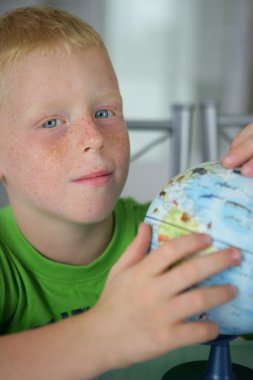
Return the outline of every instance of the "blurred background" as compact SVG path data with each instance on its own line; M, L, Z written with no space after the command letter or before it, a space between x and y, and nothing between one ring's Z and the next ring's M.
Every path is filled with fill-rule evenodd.
M221 112L232 113L253 113L252 95L253 89L253 72L252 68L253 48L253 0L92 0L58 0L46 1L0 0L0 14L9 9L27 5L45 4L63 8L83 18L97 29L103 38L108 49L118 77L124 102L124 112L126 120L162 120L171 118L171 105L177 103L192 104L196 105L193 122L191 157L189 161L189 167L198 163L203 159L200 154L202 142L199 136L198 103L207 99L215 99L219 104ZM170 157L170 145L167 139L149 149L148 153L131 162L129 178L123 194L133 196L140 200L152 199L171 176ZM157 140L162 132L131 131L130 135L133 157L139 150Z

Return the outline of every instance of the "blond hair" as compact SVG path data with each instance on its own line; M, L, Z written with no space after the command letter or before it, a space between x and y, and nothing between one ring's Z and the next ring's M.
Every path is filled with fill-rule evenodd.
M44 48L48 49L60 46L64 48L69 52L75 49L86 49L90 47L100 47L106 50L103 42L99 34L87 23L83 20L59 8L55 8L47 6L27 6L6 12L0 18L0 92L3 85L3 73L14 63L25 57L28 53L37 48Z

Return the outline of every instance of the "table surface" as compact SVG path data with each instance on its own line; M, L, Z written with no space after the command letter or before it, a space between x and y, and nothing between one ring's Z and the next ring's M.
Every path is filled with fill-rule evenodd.
M150 380L161 380L164 374L171 368L183 363L200 360L207 360L211 346L205 345L194 345L179 349L152 360L137 364L128 368L124 369L111 371L96 378L96 380L143 380L141 379ZM238 338L230 343L230 350L232 362L236 364L240 364L253 369L253 341L247 341L241 338Z

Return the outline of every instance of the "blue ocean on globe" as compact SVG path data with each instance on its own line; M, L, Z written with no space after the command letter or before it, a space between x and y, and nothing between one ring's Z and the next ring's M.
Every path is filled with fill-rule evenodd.
M231 268L200 283L197 287L207 286L218 284L230 283L236 286L238 290L236 298L226 304L204 312L191 318L193 320L211 320L216 322L220 329L220 334L231 335L240 335L253 332L253 204L253 179L241 175L239 170L225 169L220 162L208 162L189 169L169 181L154 199L150 206L144 221L152 226L152 232L151 251L167 240L194 232L205 232L212 236L213 240L212 246L199 254L207 254L213 251L230 246L240 248L242 255L242 261L240 266Z

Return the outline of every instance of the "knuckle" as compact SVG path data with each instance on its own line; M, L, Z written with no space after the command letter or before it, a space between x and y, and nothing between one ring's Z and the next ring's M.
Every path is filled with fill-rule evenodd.
M226 265L231 262L230 258L231 248L226 248L226 249L220 252L220 258L219 262L220 262L222 266Z
M214 252L208 256L206 258L206 265L205 267L209 274L211 274L226 268L231 264L230 254L229 253L229 249L227 249L223 251L218 251Z
M184 263L181 268L182 269L182 273L181 274L183 279L190 282L195 281L197 281L199 277L200 271L199 265L198 265L196 260L192 260Z
M191 301L193 307L197 310L204 310L206 309L208 304L209 298L207 295L207 292L203 289L198 289L194 294Z
M161 246L162 254L171 259L172 259L177 255L177 251L176 247L173 247L173 242L171 241L167 241Z

